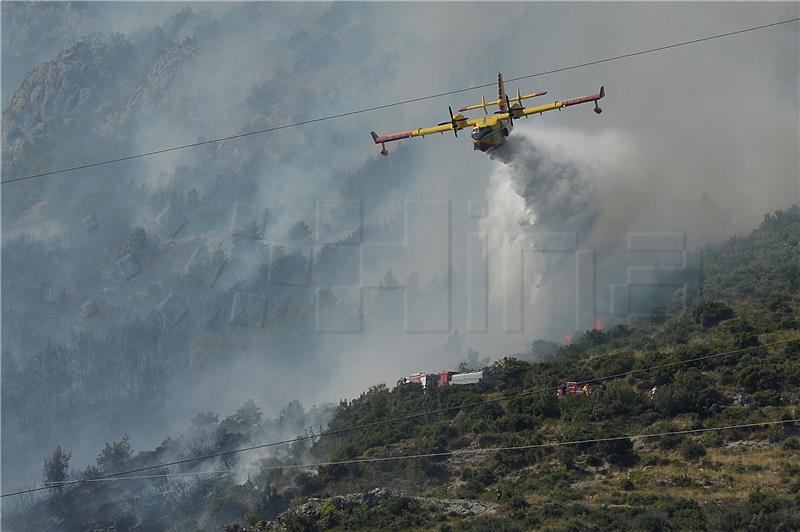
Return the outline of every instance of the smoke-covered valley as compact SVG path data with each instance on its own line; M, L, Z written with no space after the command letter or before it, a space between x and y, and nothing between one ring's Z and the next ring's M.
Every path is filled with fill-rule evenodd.
M404 141L386 159L379 156L367 132L408 129L446 120L446 106L480 99L476 91L134 160L2 185L2 486L39 481L43 457L58 445L70 450L75 469L92 464L104 445L128 435L138 451L155 448L167 437L197 429L187 421L200 412L217 412L223 420L251 399L276 423L266 423L259 437L273 440L309 428L280 422L288 404L303 403L302 423L325 425L330 405L413 372L454 368L473 350L494 360L515 352L532 358L531 340L561 341L579 330L622 322L663 302L663 293L625 288L629 306L614 306L612 286L629 286L629 267L678 267L696 249L757 225L764 213L798 200L797 28L789 27L701 49L639 59L526 80L519 87L545 87L555 99L593 92L604 82L607 92L600 118L582 107L518 123L507 145L486 158L459 137ZM796 14L796 5L687 6L692 22L678 25L674 6L583 5L593 23L570 20L568 6L507 4L489 28L480 4L105 4L3 3L3 180L286 124L486 82L500 69L510 77ZM683 247L631 251L630 235L657 234L683 242ZM639 30L622 39L603 28L621 21ZM591 264L591 287L575 279ZM442 24L459 28L458 44ZM748 106L754 96L770 106Z

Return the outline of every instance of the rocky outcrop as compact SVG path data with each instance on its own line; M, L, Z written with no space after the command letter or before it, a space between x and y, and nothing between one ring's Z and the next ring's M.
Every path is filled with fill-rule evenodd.
M7 2L2 5L2 47L3 53L2 86L3 107L7 106L8 100L30 70L36 66L52 58L61 50L68 47L77 37L82 38L96 33L98 28L97 9L89 8L88 3L74 2Z
M109 110L103 105L109 101L108 94L117 91L122 83L120 73L132 61L132 48L123 38L111 42L89 41L78 43L63 51L54 59L37 67L27 75L19 88L15 91L3 113L2 135L5 167L10 163L23 157L26 151L43 142L45 136L69 127L78 126L91 116L93 122Z
M108 146L110 142L123 141L129 136L127 131L135 118L140 121L171 108L181 101L186 89L184 65L196 53L196 47L192 42L176 43L153 36L146 44L133 45L125 37L115 36L110 39L81 41L62 51L54 58L29 72L3 111L2 136L4 172L8 172L35 150L47 149L49 138L60 139L61 146L71 132L81 131L84 144L97 148L96 141Z
M376 488L367 492L352 493L328 498L311 498L299 506L280 515L276 521L262 521L255 530L281 530L288 515L293 514L305 517L313 517L324 504L331 504L335 509L348 511L361 506L373 508L385 500L395 497L404 497L403 493L385 488ZM441 513L452 516L465 517L480 515L493 509L494 505L476 500L466 499L445 499L413 496L408 498L412 499Z

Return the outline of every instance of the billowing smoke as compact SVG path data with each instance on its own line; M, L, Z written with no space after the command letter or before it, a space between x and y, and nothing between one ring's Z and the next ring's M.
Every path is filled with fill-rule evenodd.
M603 228L608 225L622 230L611 207L613 198L626 188L631 172L628 166L636 161L630 139L618 132L609 130L596 134L581 133L574 130L533 128L522 126L512 134L504 146L490 153L490 158L496 163L487 188L488 216L481 221L480 230L486 234L489 244L488 262L491 275L490 297L494 303L509 305L502 300L514 297L515 287L523 287L526 312L524 328L535 336L559 338L574 321L575 250L588 248L610 239Z
M545 136L536 134L534 130L526 130L510 137L504 145L490 153L491 158L502 163L492 177L492 184L499 193L492 198L499 214L517 219L508 221L519 225L524 232L540 230L565 230L569 229L583 233L591 229L598 215L595 186L588 163L581 160L580 155L563 151ZM523 213L518 210L519 204L502 204L514 200L507 196L511 191L522 199Z
M506 266L506 262L519 260L520 254L536 249L536 238L560 237L570 239L584 238L596 223L599 213L596 173L598 169L591 164L593 150L575 149L581 143L569 138L576 134L544 132L533 129L522 129L514 133L504 145L490 153L490 158L497 162L487 190L488 216L481 225L482 231L486 232L492 245L503 252L493 256L503 258L504 265L495 264L494 271L503 271L503 275L494 278L507 285L518 280L509 278L517 270ZM559 261L547 255L537 254L533 264L526 265L526 270L533 273L532 284L537 287L541 286L548 272ZM495 286L494 294L498 293L499 286Z

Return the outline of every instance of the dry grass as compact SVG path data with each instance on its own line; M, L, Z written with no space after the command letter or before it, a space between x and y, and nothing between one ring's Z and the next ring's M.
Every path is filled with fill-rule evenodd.
M591 505L607 504L609 500L622 493L621 483L625 478L633 481L635 493L642 495L665 496L690 499L700 502L730 499L745 500L753 488L768 488L788 494L787 485L788 467L800 468L800 453L783 449L780 445L757 441L735 446L707 450L707 455L700 462L688 463L675 451L653 451L642 455L643 460L656 457L669 459L669 463L623 469L611 469L605 476L573 483L573 488L579 491Z

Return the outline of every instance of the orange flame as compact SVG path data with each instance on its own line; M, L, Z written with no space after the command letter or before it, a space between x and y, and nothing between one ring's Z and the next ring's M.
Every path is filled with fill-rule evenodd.
M571 344L574 336L574 334L570 334L564 333L562 336L563 340L565 344Z
M604 320L600 317L596 317L594 320L593 325L593 329L600 330L601 330L605 329L605 325Z

